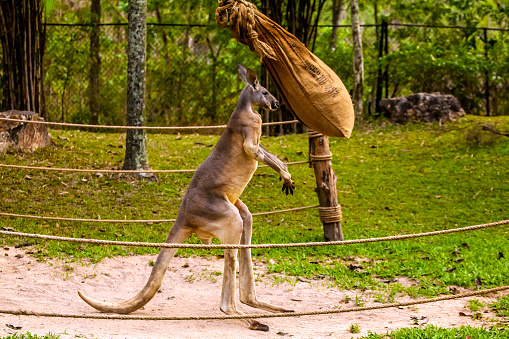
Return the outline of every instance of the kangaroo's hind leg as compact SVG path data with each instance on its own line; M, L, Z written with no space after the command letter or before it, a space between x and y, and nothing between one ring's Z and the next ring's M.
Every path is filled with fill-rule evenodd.
M197 198L193 201L189 203L189 210L193 217L194 230L201 239L207 239L211 235L219 239L222 244L229 244L238 245L241 239L243 230L243 221L237 208L231 203L222 197L208 196L206 201ZM224 263L223 280L221 296L220 310L229 315L241 315L245 314L237 309L236 300L236 265L238 249L224 249ZM241 319L250 329L268 331L269 327L253 319Z
M250 306L272 312L293 312L293 311L269 304L258 300L256 296L254 277L251 254L251 249L249 248L239 250L239 279L240 283L239 292L240 301L245 304ZM252 216L245 204L239 199L235 205L239 211L243 224L241 244L251 244L252 228Z

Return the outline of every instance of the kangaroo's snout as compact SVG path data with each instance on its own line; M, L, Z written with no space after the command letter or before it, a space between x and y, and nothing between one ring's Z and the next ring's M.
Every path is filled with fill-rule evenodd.
M274 110L278 108L280 106L278 101L276 100L272 102L271 105L271 109Z

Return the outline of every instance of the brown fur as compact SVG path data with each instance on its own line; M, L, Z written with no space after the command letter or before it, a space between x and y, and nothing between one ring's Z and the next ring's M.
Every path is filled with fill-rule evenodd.
M260 145L261 127L262 120L259 114L253 110L254 106L275 109L280 105L275 98L264 88L259 85L255 72L239 65L239 75L246 84L241 94L236 109L232 114L225 131L209 156L198 168L181 203L177 219L167 238L166 243L182 243L194 232L205 244L210 244L213 237L217 238L224 244L251 244L252 217L247 207L239 198L255 172L258 161L268 165L278 173L283 181L283 191L292 193L295 188L286 165ZM239 259L240 301L250 306L273 312L291 312L291 311L259 301L256 296L250 249L225 249L223 282L220 309L227 314L242 314L236 307L235 297L237 252L240 252ZM160 287L168 265L177 249L162 248L147 283L142 290L133 298L122 302L110 303L93 300L79 292L80 297L91 306L102 312L111 312L125 314L130 313L140 308L150 301ZM250 318L243 320L251 329L268 331L268 326Z

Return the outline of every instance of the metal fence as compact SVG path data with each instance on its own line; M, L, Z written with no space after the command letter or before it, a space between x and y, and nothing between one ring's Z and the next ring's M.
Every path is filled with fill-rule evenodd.
M452 94L457 97L467 113L482 115L506 115L509 110L509 40L507 31L487 28L447 26L406 25L385 22L379 25L363 25L363 36L365 71L365 114L377 115L377 103L381 98L407 95L418 92L439 92ZM237 64L243 64L263 73L261 64L257 56L232 38L227 29L220 29L215 25L181 25L148 23L147 60L147 120L149 125L219 124L226 122L230 113L234 109L241 84L236 74ZM88 123L89 32L91 25L54 24L46 23L47 37L45 61L46 120L82 123ZM127 25L119 24L101 24L101 111L99 124L122 124L125 118ZM313 52L336 71L348 89L352 88L352 49L350 26L338 26L338 46L333 50L330 44L333 26L320 25ZM267 120L292 119L275 112Z

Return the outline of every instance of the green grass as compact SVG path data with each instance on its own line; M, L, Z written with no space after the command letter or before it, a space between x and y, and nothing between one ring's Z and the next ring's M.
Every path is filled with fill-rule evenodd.
M446 329L429 325L424 328L404 328L385 334L372 334L362 337L362 339L432 339L487 339L496 339L509 338L509 331L495 328L490 330L465 326L455 329Z
M358 127L350 140L331 138L330 143L344 221L342 225L346 239L366 238L446 229L509 219L509 138L497 137L480 130L479 124L489 123L504 131L509 130L509 117L484 118L470 116L454 123L396 126L382 122ZM477 231L410 240L335 247L253 250L253 256L268 263L269 271L316 279L328 278L329 285L344 289L374 288L380 291L380 301L389 301L401 294L433 296L447 291L448 284L475 288L475 278L480 278L484 288L509 284L508 226ZM158 183L119 178L115 174L99 178L91 174L0 169L1 182L0 212L82 218L121 219L159 219L176 217L178 207L192 174L162 174ZM58 167L103 169L121 166L124 156L125 134L94 133L79 131L51 130L56 147L39 150L32 154L0 154L0 163ZM18 231L66 236L132 241L163 242L172 224L112 224L42 221L0 217L0 227L11 227ZM305 165L289 167L297 187L294 197L281 194L277 175L268 168L259 169L241 198L254 213L317 204L313 172ZM210 152L219 136L148 134L149 161L153 169L195 168ZM254 218L253 243L278 243L322 241L324 235L315 209ZM106 257L118 255L156 253L156 249L103 246L37 241L37 254L41 259L58 257L71 261L89 258L94 262ZM262 139L262 144L286 161L307 160L307 139L304 134ZM412 287L380 281L405 275L417 281ZM217 255L221 251L181 250L180 255ZM34 240L2 237L0 243L10 245ZM353 257L364 259L361 270L348 269ZM189 242L199 242L194 236Z
M509 319L509 295L505 295L507 296L501 298L496 302L489 305L496 313L497 317L503 317L507 318L508 321Z

